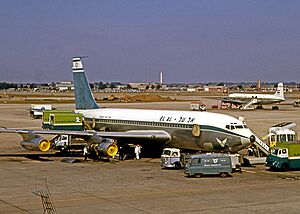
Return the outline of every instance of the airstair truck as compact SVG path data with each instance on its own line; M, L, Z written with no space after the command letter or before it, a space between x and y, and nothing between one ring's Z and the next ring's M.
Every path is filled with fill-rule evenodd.
M298 142L285 142L287 143L282 143L272 149L270 154L267 156L266 165L272 169L279 169L285 171L289 170L290 169L300 169L300 143Z
M269 138L269 143L271 148L275 147L281 144L282 143L295 142L297 137L296 133L291 129L293 128L297 125L296 124L292 122L285 122L272 126L269 130L269 134L267 135Z

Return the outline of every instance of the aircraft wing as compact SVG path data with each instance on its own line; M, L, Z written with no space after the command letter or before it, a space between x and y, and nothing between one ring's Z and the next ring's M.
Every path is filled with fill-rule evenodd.
M234 99L226 97L222 99L222 102L225 103L231 103L235 105L241 105L246 103L248 102L237 99Z
M159 140L157 141L167 142L171 140L171 136L165 131L161 130L134 130L123 132L107 132L85 131L77 131L55 130L36 130L18 129L4 128L0 128L0 133L17 133L21 135L27 135L32 136L41 134L50 135L65 135L86 136L90 137L97 136L106 138L119 139L126 138L138 139Z

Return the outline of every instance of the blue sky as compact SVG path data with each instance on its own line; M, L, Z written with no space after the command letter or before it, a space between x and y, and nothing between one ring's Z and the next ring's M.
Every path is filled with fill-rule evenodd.
M300 12L300 1L252 0L247 1L233 0L182 1L172 0L128 0L120 1L114 0L98 1L70 0L56 1L22 0L6 1L2 0L0 10L0 25L1 29L0 42L0 81L17 82L48 82L72 79L71 68L71 56L89 56L84 62L90 81L119 81L123 82L152 81L159 81L159 73L163 71L166 83L181 82L185 83L196 82L225 81L254 81L258 80L274 82L281 81L286 82L291 81L300 82Z

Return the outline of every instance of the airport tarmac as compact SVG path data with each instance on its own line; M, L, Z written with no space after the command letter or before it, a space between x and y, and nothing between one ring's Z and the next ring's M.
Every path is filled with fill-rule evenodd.
M130 160L113 163L106 162L68 163L61 162L62 158L54 157L44 159L44 161L28 159L23 157L0 157L0 213L42 213L42 206L40 198L32 193L34 191L36 182L43 178L47 178L49 188L57 213L207 213L263 213L267 212L280 213L299 213L300 209L299 205L300 197L300 171L278 172L269 171L265 166L261 165L253 167L243 167L243 173L235 173L230 177L226 178L214 177L190 178L185 177L182 170L161 170L158 159L143 158L139 160ZM228 114L236 117L243 115L248 126L260 136L267 134L267 129L274 124L286 121L296 122L299 126L294 130L300 134L300 108L294 108L288 105L281 105L279 111L263 110L250 111L230 110L212 110L215 112ZM42 121L29 119L28 111L29 105L17 104L0 104L0 125L8 127L31 128L39 128ZM171 109L189 110L189 102L169 102L167 103L107 103L102 106L109 107ZM0 154L15 153L28 153L19 144L21 137L14 134L0 134ZM56 104L56 109L67 109L74 108L73 104ZM212 102L208 98L207 102Z

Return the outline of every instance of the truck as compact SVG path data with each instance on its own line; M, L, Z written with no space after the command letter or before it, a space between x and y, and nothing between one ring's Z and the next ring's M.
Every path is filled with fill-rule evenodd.
M85 146L87 146L87 142L83 139L79 138L75 136L64 134L60 135L58 135L51 139L52 147L55 150L59 150L60 152L67 153L71 151L72 149L73 153L75 151L82 151Z
M87 148L89 154L87 155L91 158L95 160L97 159L108 158L115 156L118 151L118 147L115 140L108 138L102 138L97 142L91 141L87 141L81 136L62 134L63 135L58 135L51 139L51 141L52 149L57 150L64 154L76 154L83 152L83 148Z
M272 126L273 127L269 128L269 132L267 136L268 136L270 148L276 147L282 143L288 143L295 142L297 138L296 132L291 129L297 125L293 122L285 122Z
M296 107L300 107L300 100L296 100L296 102L295 100L293 106Z
M30 117L35 119L40 118L42 118L43 114L43 111L48 110L53 110L52 105L46 104L32 104L29 111Z
M181 152L181 150L177 148L165 148L161 156L161 160L160 164L162 168L172 168L179 169L184 168L184 167L188 162L190 160L191 156L196 154L198 153L192 153L194 154L189 153L185 153ZM237 171L241 172L240 154L228 154L231 160L232 166L233 171ZM200 154L199 151L198 154Z
M160 164L162 168L172 168L179 169L183 168L190 158L190 154L188 153L183 153L177 148L165 148L161 156L161 160Z
M190 105L190 109L193 111L206 111L206 107L205 104L204 104L201 102L191 102Z
M75 112L71 110L45 110L44 112L43 110L42 123L42 128L45 129L49 129L50 123L50 114L72 114Z
M82 114L78 113L63 113L59 114L51 113L53 114L49 114L49 129L52 130L65 130L80 131L84 130L84 118Z
M284 142L286 143L281 143L272 149L270 154L267 156L266 165L267 166L274 170L279 170L286 171L290 169L300 169L300 143L298 142Z
M184 173L189 177L193 176L200 177L203 175L219 175L223 178L224 178L232 173L232 165L230 156L227 154L214 153L211 153L207 154L193 155L185 167Z

